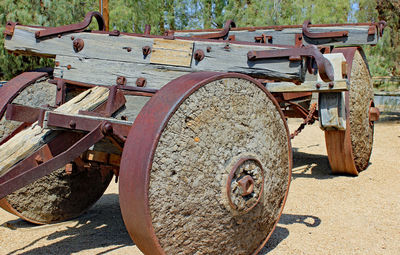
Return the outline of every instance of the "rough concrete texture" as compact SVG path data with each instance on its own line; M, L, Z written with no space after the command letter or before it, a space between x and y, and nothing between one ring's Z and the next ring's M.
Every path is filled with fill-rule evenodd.
M5 198L14 209L25 218L34 222L51 223L73 218L78 216L92 206L101 196L112 178L112 174L108 175L103 181L99 171L94 170L90 172L75 173L69 176L65 172L65 168L62 168L11 194ZM46 104L55 105L56 86L49 83L45 80L40 80L26 88L14 99L12 103L22 104L34 107L38 107ZM7 120L3 117L0 122L0 139L14 130L20 123Z
M112 178L112 171L103 181L99 169L92 168L88 171L76 172L70 175L65 174L65 168L61 168L25 187L7 196L6 198L10 205L24 217L35 222L46 223L53 223L77 217L83 213L88 209L101 197Z
M353 59L350 83L349 102L349 115L350 127L351 141L355 163L358 171L364 170L368 165L373 143L373 127L370 126L369 121L369 108L371 100L373 100L373 84L367 67L362 55L357 51Z
M262 90L247 80L230 78L209 83L195 92L184 101L173 115L162 133L156 150L150 175L149 206L155 233L166 254L249 254L260 246L272 229L279 215L286 190L288 189L289 163L288 139L283 120L275 106ZM223 197L226 184L226 177L231 172L227 166L234 157L246 153L256 154L263 167L265 179L264 190L260 203L246 214L234 216L224 205Z

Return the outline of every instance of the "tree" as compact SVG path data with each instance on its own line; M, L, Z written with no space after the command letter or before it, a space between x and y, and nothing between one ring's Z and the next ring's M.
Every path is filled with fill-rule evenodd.
M49 0L36 1L32 0L20 0L16 1L10 0L4 0L0 2L0 20L1 24L6 24L7 20L16 21L22 24L30 25L49 26L58 26L66 24L80 22L83 18L86 12L92 11L98 9L97 2L89 5L88 1L80 0L51 1ZM52 65L52 60L36 57L18 56L18 57L8 54L4 48L4 37L3 33L4 29L4 25L2 25L0 29L0 73L1 79L10 79L23 71L30 70L40 67Z

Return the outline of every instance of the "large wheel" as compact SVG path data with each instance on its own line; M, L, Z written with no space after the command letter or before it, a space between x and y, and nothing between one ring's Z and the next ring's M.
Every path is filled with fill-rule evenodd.
M53 223L77 217L90 208L102 195L110 182L112 178L112 172L103 178L99 170L91 167L90 171L74 172L68 175L63 167L40 179L20 189L0 200L0 207L26 220L36 224ZM55 102L56 90L56 86L47 82L47 78L41 78L34 83L25 87L10 97L14 99L10 102L34 107L38 107ZM0 116L0 140L10 135L21 123L6 120L4 116ZM1 90L9 89L7 83Z
M348 65L348 76L350 83L350 90L345 93L346 117L346 131L325 131L325 137L329 161L333 173L338 174L343 174L358 175L358 172L366 169L368 165L372 149L373 141L373 134L374 130L373 123L370 119L370 108L373 107L373 85L364 54L359 48L341 48L333 50L333 53L343 53L346 58Z
M126 141L121 162L120 183L120 202L123 218L128 231L137 246L146 254L250 254L258 252L266 243L280 217L287 195L291 173L291 148L288 129L281 110L271 94L258 82L244 75L213 73L193 73L179 78L164 86L146 105L137 117Z

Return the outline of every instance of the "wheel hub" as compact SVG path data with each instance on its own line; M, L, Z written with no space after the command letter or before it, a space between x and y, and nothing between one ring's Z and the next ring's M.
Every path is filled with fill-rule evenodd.
M264 171L262 165L259 160L252 156L245 156L239 158L233 166L231 165L229 174L226 185L226 192L229 206L231 211L233 209L236 213L243 214L248 212L256 206L260 200L263 191L264 185Z

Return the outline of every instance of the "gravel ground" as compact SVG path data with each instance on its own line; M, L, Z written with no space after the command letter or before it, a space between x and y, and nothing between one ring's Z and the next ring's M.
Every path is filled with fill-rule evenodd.
M324 141L324 137L317 124L307 128L293 141L294 157L293 177L287 202L279 224L261 254L400 254L400 222L398 215L400 208L400 120L398 115L392 122L377 123L375 128L374 146L370 166L357 177L335 176L330 174ZM133 244L123 225L118 204L118 186L112 183L100 201L87 213L75 220L52 225L37 226L27 223L4 211L0 210L0 254L141 254L137 247ZM292 131L300 123L296 120L291 120L289 125Z

